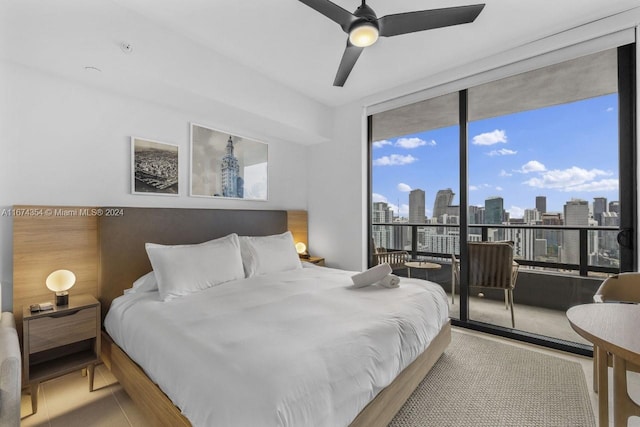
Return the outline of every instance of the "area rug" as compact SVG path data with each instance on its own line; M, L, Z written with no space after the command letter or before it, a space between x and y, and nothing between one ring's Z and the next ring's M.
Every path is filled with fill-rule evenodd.
M389 427L421 427L434 426L477 427L524 426L539 427L587 427L596 426L583 370L579 363L467 334L453 332L452 343L389 425Z

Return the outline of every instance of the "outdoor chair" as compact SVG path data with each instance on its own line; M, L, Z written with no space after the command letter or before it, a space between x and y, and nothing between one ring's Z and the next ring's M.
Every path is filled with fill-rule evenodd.
M518 273L519 266L513 259L513 244L509 242L468 242L469 264L469 287L504 289L505 295L505 309L511 309L512 328L515 327L515 322L513 302L513 293ZM460 284L460 261L452 253L452 297L456 284Z

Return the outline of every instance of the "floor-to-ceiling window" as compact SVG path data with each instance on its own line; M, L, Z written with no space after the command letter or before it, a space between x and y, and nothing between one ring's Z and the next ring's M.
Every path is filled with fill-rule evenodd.
M410 105L372 116L370 121L371 135L371 235L374 251L407 251L414 258L426 257L442 259L443 254L459 253L459 223L460 207L456 196L459 186L459 121L458 94L454 93ZM432 270L424 269L413 274L443 283L452 276L447 268ZM407 274L401 270L398 274Z
M513 331L502 291L492 292L463 288L463 299L450 299L451 316L465 324L510 335L525 335L539 341L548 338L568 346L585 344L567 325L563 312L572 305L588 302L604 276L629 268L629 260L635 260L632 240L627 246L617 243L635 235L635 153L632 115L634 110L633 48L613 48L475 86L464 90L370 116L370 141L371 235L374 246L409 251L411 256L441 264L441 268L427 271L429 280L440 283L447 292L451 292L451 254L464 254L465 241L507 240L514 242L514 255L520 266L514 297L516 305L516 327ZM620 240L619 229L628 230Z
M468 240L509 241L514 242L514 257L520 265L514 296L519 305L516 327L521 330L571 341L580 339L571 329L555 328L553 312L546 313L541 309L563 311L573 305L584 302L583 295L592 295L606 272L594 271L593 267L610 267L616 272L619 268L619 250L616 238L620 219L614 205L619 204L618 114L617 48L604 51L473 87L468 89L469 123L469 149L468 185L469 204L484 210L484 228L469 226ZM511 328L511 319L504 310L504 293L470 288L469 319ZM578 282L569 277L579 275L584 274ZM530 306L541 310L530 311ZM552 272L562 273L551 277Z

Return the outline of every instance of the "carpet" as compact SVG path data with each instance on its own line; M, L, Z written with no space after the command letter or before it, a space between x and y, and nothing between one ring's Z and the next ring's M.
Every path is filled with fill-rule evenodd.
M596 425L585 379L581 365L574 362L474 336L453 332L452 343L392 421L388 427L419 427L434 426L477 427L524 426L539 427L590 427Z

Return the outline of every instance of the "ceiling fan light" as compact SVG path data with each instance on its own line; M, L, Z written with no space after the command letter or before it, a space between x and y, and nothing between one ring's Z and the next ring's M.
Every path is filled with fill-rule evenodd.
M379 34L378 29L373 25L367 22L361 24L356 26L350 31L349 36L349 40L352 45L359 47L366 47L370 46L376 42L378 38Z

